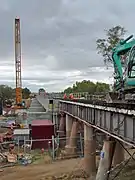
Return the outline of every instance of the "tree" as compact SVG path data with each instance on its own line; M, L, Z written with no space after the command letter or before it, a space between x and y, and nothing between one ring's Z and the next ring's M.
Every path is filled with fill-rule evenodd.
M73 90L72 87L69 87L65 89L64 92L65 93L72 93Z
M10 87L6 85L0 85L0 97L4 100L5 99L9 99L13 98L13 89Z
M84 80L80 82L76 82L75 85L74 83L72 87L69 87L64 90L64 93L73 93L84 92L88 92L90 94L105 92L109 91L110 89L110 88L109 84L103 83L98 83L100 82L94 83L89 80L88 81Z
M6 85L0 85L0 98L4 99L2 100L10 99L14 99L15 97L15 89L12 88ZM22 95L24 99L30 97L28 96L32 93L31 92L28 88L24 88L23 90L22 88Z
M96 85L96 92L98 93L102 92L106 92L106 91L110 90L110 88L109 84L97 82Z
M105 30L107 38L106 36L106 39L97 39L96 43L97 45L98 54L101 54L103 56L104 60L105 63L112 62L111 53L112 55L112 49L116 46L119 41L120 43L120 40L123 40L123 36L125 35L126 31L124 27L119 26L115 26L108 30Z
M44 92L46 90L44 88L40 88L39 91L40 92Z

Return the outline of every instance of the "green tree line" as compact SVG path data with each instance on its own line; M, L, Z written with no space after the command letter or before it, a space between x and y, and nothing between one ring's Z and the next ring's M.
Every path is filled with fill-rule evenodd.
M15 89L10 87L11 86L5 85L0 85L0 97L3 99L11 99L15 98ZM24 88L23 87L22 92L23 99L27 99L31 93L31 92L28 88Z
M90 94L100 93L104 92L108 92L110 89L110 88L109 84L98 82L95 83L89 80L84 80L80 82L77 81L75 84L74 83L72 87L69 87L64 90L64 93L71 93L84 92L88 92Z

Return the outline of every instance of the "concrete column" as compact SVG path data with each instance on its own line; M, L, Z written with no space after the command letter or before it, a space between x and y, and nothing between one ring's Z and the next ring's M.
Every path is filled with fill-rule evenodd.
M76 152L76 143L77 137L78 125L78 121L74 120L76 121L73 121L72 129L71 132L69 141L69 145L66 146L65 149L66 147L66 152L69 154L75 154Z
M93 129L92 127L88 127L87 125L84 125L84 169L86 173L90 176L90 179L93 179L95 177L96 173L96 141Z
M118 143L120 142L118 141L117 140L114 153L113 162L113 166L115 166L119 164L123 161L125 160L124 153L124 149L121 144L119 143L123 143L122 142Z
M60 137L64 135L64 132L65 120L64 114L62 114L60 119L59 132Z
M66 114L66 146L70 145L69 144L69 141L72 127L73 121L72 117L70 117L70 116Z
M103 150L102 148L100 159L99 166L96 178L96 180L108 180L109 174L107 173L110 169L112 164L113 154L114 156L115 145L115 141L104 140L106 141L104 141Z
M64 131L65 123L65 119L64 114L62 114L60 119L59 132L58 130L59 136L60 138L64 138L65 132ZM64 139L60 139L60 147L63 148L65 146Z

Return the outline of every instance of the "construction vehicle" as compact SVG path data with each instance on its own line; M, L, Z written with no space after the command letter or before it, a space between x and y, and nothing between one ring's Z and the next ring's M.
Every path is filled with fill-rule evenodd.
M15 91L16 97L16 101L15 108L20 109L20 108L24 108L24 103L22 101L22 84L21 69L21 42L20 27L20 18L15 18L15 62L16 78L16 93Z
M115 79L114 86L114 90L110 95L112 101L116 100L122 100L130 102L135 100L135 39L131 39L133 38L133 34L126 39L119 42L115 48L113 48L112 54L112 58L114 66L114 81Z

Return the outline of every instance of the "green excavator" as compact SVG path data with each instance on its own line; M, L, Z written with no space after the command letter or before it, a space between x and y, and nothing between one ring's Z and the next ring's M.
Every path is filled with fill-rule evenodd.
M108 100L112 102L116 101L121 102L121 101L130 102L135 102L135 39L133 39L133 35L132 35L127 38L127 39L120 41L112 51L112 59L114 67L114 86L113 91L109 93Z

